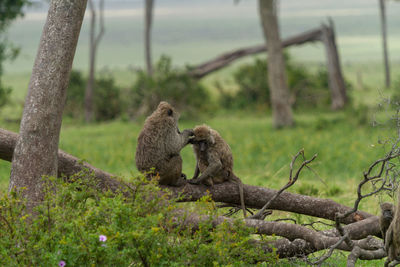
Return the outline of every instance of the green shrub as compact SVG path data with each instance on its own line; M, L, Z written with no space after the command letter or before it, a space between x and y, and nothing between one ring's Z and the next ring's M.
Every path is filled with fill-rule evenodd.
M206 89L198 81L187 74L187 70L173 67L170 57L162 56L154 68L153 75L149 76L145 71L139 70L137 74L137 79L131 90L129 113L131 117L141 116L150 114L156 108L160 101L166 101L173 105L178 111L183 112L192 117L207 110L210 105L210 98Z
M265 254L249 241L253 232L246 228L240 219L234 225L222 224L211 232L212 225L210 221L202 222L197 230L182 229L173 215L176 205L175 200L168 196L160 197L159 188L142 177L131 180L130 197L125 197L121 194L116 195L96 189L96 184L92 176L85 171L71 179L69 183L63 183L61 179L47 178L45 188L46 195L43 202L35 208L36 216L32 217L25 213L25 201L15 192L0 197L0 266L57 266L62 260L68 266L180 266L184 265L197 266L206 266L231 264L239 266L251 264L261 257L266 261L273 261L277 258L271 254ZM203 209L204 214L212 216L216 213L212 210ZM201 202L207 204L210 200L206 198Z
M270 103L270 90L268 82L268 71L267 60L264 58L258 58L251 64L246 64L240 67L234 74L234 80L240 89L233 95L225 92L219 88L221 93L221 104L227 107L238 108L249 107L268 106ZM292 62L288 56L286 56L286 69L288 85L291 95L291 101L294 107L307 106L313 107L317 105L321 105L325 106L329 105L330 97L330 93L328 89L328 77L326 69L321 69L314 74L309 72L304 66Z
M10 87L6 87L1 84L1 80L0 83L0 108L7 104L9 102L12 89Z
M120 89L115 83L114 79L110 76L104 76L104 75L95 80L95 86L94 105L95 119L98 121L102 121L114 119L120 115L123 107L123 103L120 94Z
M67 91L67 98L66 103L64 109L64 115L74 118L83 118L84 114L84 100L86 81L83 76L81 72L74 70L72 70L70 74L69 85Z
M95 80L94 93L93 99L94 105L94 116L96 121L104 121L114 119L120 115L124 107L120 94L121 89L116 85L114 79L109 75L103 74ZM84 116L84 102L87 79L83 77L81 72L72 70L70 76L69 86L67 90L67 99L64 111L64 115L74 118L82 119Z

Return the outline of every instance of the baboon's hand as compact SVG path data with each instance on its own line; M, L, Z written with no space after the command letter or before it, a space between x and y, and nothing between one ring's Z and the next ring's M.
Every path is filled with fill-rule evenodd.
M198 179L192 179L187 181L189 182L187 183L193 184L197 184L195 185L200 184L200 180Z
M190 136L194 136L194 132L193 129L185 129L183 132L184 135Z

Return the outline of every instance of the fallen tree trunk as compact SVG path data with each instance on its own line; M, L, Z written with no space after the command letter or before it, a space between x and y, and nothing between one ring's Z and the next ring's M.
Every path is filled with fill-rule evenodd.
M334 220L336 212L343 213L352 209L351 208L328 199L322 199L286 192L284 192L270 204L270 209L285 211L312 216L325 219ZM240 199L237 185L230 183L225 183L221 184L217 184L212 187L201 185L195 185L187 184L181 187L162 186L168 188L175 196L182 195L181 201L196 201L205 195L209 194L215 202L222 202L232 204L240 204ZM115 178L115 175L105 172L71 155L59 149L58 156L58 164L59 168L58 175L60 177L64 176L69 177L85 169L93 172L99 186L103 189L115 192L126 187L122 183ZM246 206L252 208L262 208L266 202L276 194L276 190L260 187L248 185L244 185L244 193ZM17 134L0 128L0 158L4 160L11 161L13 152L18 135ZM370 214L362 211L358 211L344 219L343 223L348 224L374 216ZM374 222L368 232L372 235L380 231Z
M353 248L348 246L345 241L341 242L342 236L338 236L328 235L333 233L335 229L329 230L325 232L320 232L313 230L301 225L281 222L246 219L244 224L248 227L255 229L257 234L274 235L284 238L270 242L255 242L262 245L263 249L270 253L274 248L280 258L290 257L302 255L303 256L318 251L325 250L338 243L336 249L352 252ZM363 224L366 224L362 221L353 223L354 226L346 226L345 228L348 233L350 238L363 236L361 240L354 241L357 247L367 251L375 251L380 249L383 245L381 241L363 235L365 234ZM200 223L210 221L210 216L201 216L197 214L180 210L175 213L176 224L181 227L183 226L192 230L198 230ZM234 226L234 219L222 216L211 218L212 226L215 227L220 224L226 222ZM375 259L383 258L387 254L377 253Z
M245 219L245 225L254 229L256 233L263 235L275 235L283 238L268 242L253 240L254 244L268 252L275 250L280 258L300 256L327 249L338 249L352 252L349 257L349 262L353 263L358 259L379 259L385 257L386 253L381 248L383 243L369 236L374 235L379 236L380 230L378 217L362 211L358 211L344 219L343 223L349 224L343 227L346 234L352 240L354 247L349 246L335 228L323 231L317 231L298 224L250 219ZM335 214L351 210L351 208L337 203L328 199L322 199L285 192L283 192L270 204L269 209L287 211L331 220L335 220ZM181 195L180 201L195 201L206 195L210 195L214 201L238 205L240 201L237 185L230 183L223 183L211 187L187 184L181 187L162 186L169 189L174 196ZM79 159L59 150L58 154L59 176L69 177L86 169L93 173L100 188L117 192L121 189L125 189L125 185L111 174L98 169L87 163L82 163ZM244 185L245 204L248 208L261 208L270 199L275 196L277 191L256 186ZM0 128L0 159L11 161L18 134ZM195 230L200 223L211 218L182 210L177 210L173 216L178 224ZM212 223L214 227L226 221L234 223L232 218L220 216L213 218Z
M236 50L220 55L215 58L194 67L190 70L189 74L194 77L199 79L203 77L228 65L234 61L243 57L267 51L267 46L264 44L254 46L240 49ZM321 40L322 31L321 27L316 29L310 30L294 36L288 38L282 41L282 47L286 47L294 45L299 45L303 44L307 42L312 42L316 41Z

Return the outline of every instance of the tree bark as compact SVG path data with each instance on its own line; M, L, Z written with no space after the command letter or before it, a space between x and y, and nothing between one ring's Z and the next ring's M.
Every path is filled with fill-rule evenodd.
M347 101L346 87L345 84L341 69L340 60L336 44L334 28L333 22L334 21L330 20L330 26L322 25L322 39L325 45L325 48L327 60L327 64L329 79L329 86L331 90L331 96L332 100L331 107L333 110L337 110L343 108Z
M283 54L282 51L282 45L279 32L277 13L277 0L259 0L259 9L261 21L265 39L268 44L268 79L270 87L271 101L273 119L273 123L275 127L279 128L293 125L293 117L289 99L290 97L288 87Z
M94 115L94 102L93 98L94 96L95 78L96 58L98 45L104 33L104 17L103 13L104 9L104 0L99 0L99 22L100 30L96 37L96 9L94 5L93 0L88 0L89 8L91 13L89 47L89 72L85 94L85 121L88 123L93 121Z
M13 155L9 190L20 190L27 199L31 206L42 200L42 183L41 179L43 175L57 176L57 156L59 136L69 77L86 5L86 0L51 0L49 9L32 73L25 102L20 129L20 135L16 143Z
M147 71L148 75L152 76L153 70L152 66L151 47L151 32L153 16L153 6L154 0L145 0L145 33L144 31L145 39L145 59Z
M387 36L387 32L386 13L385 0L379 0L380 13L381 25L382 38L383 54L385 73L385 84L386 88L389 88L391 83L390 78L390 68L388 56Z

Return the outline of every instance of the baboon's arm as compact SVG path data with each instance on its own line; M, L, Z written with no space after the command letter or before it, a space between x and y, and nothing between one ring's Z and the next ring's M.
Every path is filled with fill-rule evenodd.
M208 160L209 164L205 171L199 177L195 179L189 180L188 182L192 184L199 184L201 183L208 178L212 177L217 174L217 172L221 170L222 166L222 164L219 158L209 154L208 156Z
M195 172L192 178L193 179L195 179L199 176L200 172L198 164L198 162L196 162Z
M181 148L182 148L188 144L189 142L189 137L194 135L194 133L192 129L186 129L182 131L184 132L180 133L178 128L178 134L180 135L181 139Z

